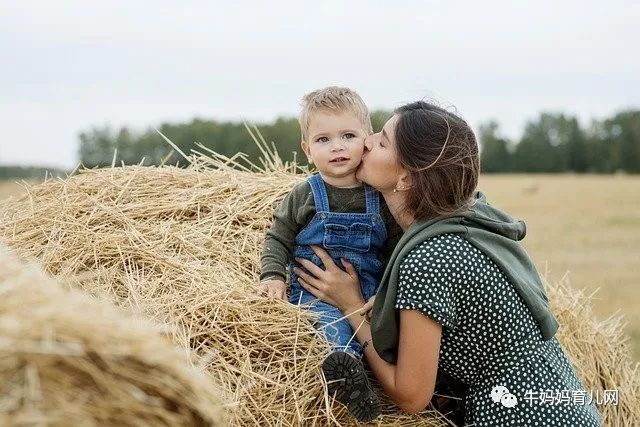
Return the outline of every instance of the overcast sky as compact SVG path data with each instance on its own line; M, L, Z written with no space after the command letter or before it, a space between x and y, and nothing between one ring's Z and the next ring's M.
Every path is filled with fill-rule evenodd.
M4 2L0 14L0 164L32 164L71 168L77 163L78 131L108 124L115 128L126 125L140 131L164 121L185 121L194 117L266 121L281 115L296 115L302 94L332 83L357 89L371 108L392 108L423 97L433 98L446 106L453 105L475 128L488 119L497 119L507 137L519 136L527 120L534 119L540 111L561 111L577 115L584 125L592 118L602 118L624 108L640 108L640 1L548 1L526 2L488 1L354 1L344 2L260 1L217 2L211 1L30 1Z

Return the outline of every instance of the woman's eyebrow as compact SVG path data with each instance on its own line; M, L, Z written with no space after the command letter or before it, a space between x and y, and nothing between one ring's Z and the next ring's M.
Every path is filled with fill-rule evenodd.
M387 135L385 130L383 127L382 131L382 135L388 142L389 140L388 135Z

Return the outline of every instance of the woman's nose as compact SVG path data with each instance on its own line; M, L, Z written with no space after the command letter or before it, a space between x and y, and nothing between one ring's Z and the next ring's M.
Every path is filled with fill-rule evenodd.
M371 150L371 135L369 135L365 137L364 142L364 151L367 152Z

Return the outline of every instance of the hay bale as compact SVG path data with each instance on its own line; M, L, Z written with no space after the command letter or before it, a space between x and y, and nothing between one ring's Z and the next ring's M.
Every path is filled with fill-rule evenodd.
M37 257L49 273L65 278L76 287L114 301L119 305L163 324L172 325L170 339L191 352L198 364L206 369L229 403L228 416L232 425L349 425L355 423L341 405L329 401L319 368L329 349L308 322L310 315L285 302L258 298L253 291L258 279L259 260L264 234L270 223L273 208L295 184L306 178L307 171L290 164L283 164L274 152L266 151L262 167L247 164L241 159L230 160L213 153L191 155L189 168L132 166L98 170L83 170L71 177L28 187L25 197L11 200L0 211L0 235L21 254ZM446 425L439 414L429 411L410 416L403 414L387 400L377 425ZM618 377L630 372L610 365L610 358L601 363L578 359L582 364L579 370L583 379L610 375L613 382L636 387L639 379ZM625 425L629 413L608 408L603 411L609 424ZM582 313L585 318L561 317L561 321L582 325L592 322L592 314ZM586 338L568 333L564 338L582 349ZM603 327L598 328L614 346L622 339ZM603 356L589 346L583 357L601 360ZM563 331L573 331L580 328L565 324ZM589 371L594 364L600 367L600 372Z
M162 337L157 327L130 317L106 302L98 302L78 291L65 289L33 265L24 265L0 244L0 425L92 426L97 425L139 426L167 426L224 425L223 410L215 389L206 375L188 366L184 355Z
M578 290L569 286L568 278L566 277L554 285L546 284L551 306L561 325L557 336L573 364L587 391L592 391L594 395L602 397L605 390L619 390L619 405L598 405L598 409L603 414L604 426L640 426L640 366L632 360L629 338L623 333L624 325L622 316L613 316L604 320L597 319L592 310L592 303L595 294L588 295L582 290Z
M265 300L253 293L258 279L259 261L265 231L269 227L273 208L295 184L306 178L304 172L275 160L256 173L256 165L251 170L213 154L193 156L190 168L133 166L98 170L83 170L71 177L26 187L25 197L11 200L0 209L0 236L21 255L36 257L46 271L91 294L114 301L119 306L143 315L157 323L171 325L169 336L176 344L191 351L194 362L207 370L226 401L230 423L234 425L350 425L355 421L343 407L328 398L320 367L330 348L309 323L311 315L286 302ZM435 426L443 425L435 411L409 416L401 413L388 401L380 425L392 424Z

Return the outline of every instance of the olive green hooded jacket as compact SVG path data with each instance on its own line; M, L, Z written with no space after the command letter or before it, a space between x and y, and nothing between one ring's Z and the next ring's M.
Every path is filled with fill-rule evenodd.
M478 191L473 196L474 203L463 211L448 216L414 221L405 232L393 251L381 281L374 304L371 317L371 329L373 346L381 357L389 363L396 363L399 334L399 311L395 307L400 265L406 255L419 244L435 236L447 233L458 233L473 245L492 259L505 274L530 311L537 323L544 340L550 340L558 329L558 324L548 305L548 299L545 293L541 279L533 263L519 242L525 237L526 227L523 221L515 220L505 213L489 205L484 194Z

